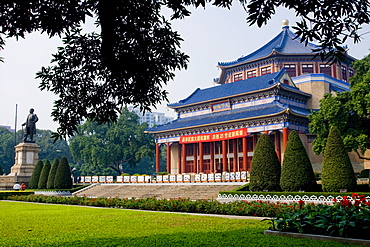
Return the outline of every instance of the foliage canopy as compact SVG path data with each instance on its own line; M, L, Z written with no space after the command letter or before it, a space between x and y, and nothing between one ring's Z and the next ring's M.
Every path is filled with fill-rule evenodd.
M146 110L167 99L167 92L161 87L174 78L174 70L187 68L188 56L179 50L182 39L178 33L172 30L170 22L162 15L161 8L166 7L173 11L172 19L183 18L190 15L189 7L206 7L207 3L218 7L231 8L233 0L129 0L113 1L91 0L46 1L32 0L28 1L0 1L0 49L5 48L5 38L24 38L27 33L38 31L47 33L51 37L56 35L63 36L64 47L59 48L58 53L53 55L52 66L43 67L37 75L41 80L40 89L51 91L59 96L54 105L52 116L60 125L54 137L66 137L74 134L82 118L101 123L116 121L123 105L132 104ZM360 0L352 1L327 0L304 2L300 1L238 0L246 10L247 22L251 25L263 26L272 17L277 7L282 6L292 10L302 18L295 28L297 34L303 42L317 40L321 46L316 52L324 59L335 61L341 58L345 50L342 46L349 37L356 42L360 40L359 30L363 24L369 24L369 2ZM81 31L80 25L85 22L86 17L94 17L100 32L85 33Z
M1 127L0 128L0 167L2 167L2 170L0 174L2 176L3 172L7 174L10 172L10 168L13 166L14 162L14 134L9 131L8 129Z
M81 175L95 175L96 171L100 171L100 175L112 175L112 170L118 175L122 174L127 166L135 166L145 157L154 157L154 138L149 134L144 132L148 125L145 123L139 125L139 117L135 112L131 112L124 108L117 122L110 124L105 124L99 125L95 122L88 121L79 127L80 134L75 136L70 143L70 148L75 162L83 164L81 165Z
M320 110L316 112L312 112L309 116L310 124L310 132L315 133L317 136L314 142L313 149L316 154L323 153L325 148L330 128L335 126L341 134L346 151L353 151L357 153L359 157L366 159L370 159L370 157L364 157L366 149L370 148L370 120L368 112L370 112L370 54L365 57L353 63L353 67L356 71L356 74L350 78L350 85L351 91L347 92L339 93L335 96L331 94L326 94L320 102Z

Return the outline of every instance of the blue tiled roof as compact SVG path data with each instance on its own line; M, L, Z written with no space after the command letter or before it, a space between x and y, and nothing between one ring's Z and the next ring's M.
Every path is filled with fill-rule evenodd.
M270 54L275 50L278 52L285 54L312 54L312 49L316 49L319 47L316 45L308 42L306 47L305 42L301 43L299 38L295 39L296 35L291 31L290 31L289 27L283 27L283 30L274 38L269 42L254 52L246 56L244 56L234 61L228 62L219 62L218 65L221 66L228 66L250 61L268 56Z
M197 89L188 97L176 103L168 104L168 107L172 108L176 108L182 106L193 104L201 102L209 101L241 94L243 93L255 91L271 87L279 82L280 78L284 72L284 69L282 71L248 79L235 82L212 87L204 89Z
M169 123L155 127L147 129L147 131L151 133L155 133L180 129L218 124L219 123L236 121L245 119L258 118L271 115L275 115L284 111L288 109L288 108L292 110L292 112L297 114L307 116L310 112L309 110L297 107L285 105L277 102L272 103L258 106L254 106L246 108L236 109L229 111L220 112L185 118L180 118L173 121Z
M281 84L282 88L286 88L284 89L295 92L301 94L305 95L309 97L311 96L311 94L307 93L306 93L302 91L298 88L290 85L285 84Z

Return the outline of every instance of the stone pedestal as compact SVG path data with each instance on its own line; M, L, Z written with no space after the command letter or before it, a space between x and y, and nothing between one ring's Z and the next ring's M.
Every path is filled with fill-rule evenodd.
M0 176L0 189L11 189L15 183L24 183L28 184L29 181L35 166L38 160L38 154L41 148L37 144L33 143L19 143L15 148L16 155L15 160L15 164L11 167L11 171L9 175L5 176Z

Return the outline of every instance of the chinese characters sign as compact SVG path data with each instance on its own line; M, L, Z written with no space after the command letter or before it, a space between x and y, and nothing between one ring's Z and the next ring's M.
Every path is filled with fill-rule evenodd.
M227 99L226 101L219 102L211 104L211 108L212 112L216 112L220 111L231 110L230 103Z
M219 141L223 140L239 138L247 136L247 129L245 128L241 128L243 129L239 129L233 130L220 132L205 134L192 135L184 136L180 136L180 143L183 144L189 143L208 142Z

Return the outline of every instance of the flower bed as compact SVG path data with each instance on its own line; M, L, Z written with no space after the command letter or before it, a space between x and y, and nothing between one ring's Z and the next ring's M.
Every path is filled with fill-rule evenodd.
M271 224L270 230L276 231L302 233L308 234L325 235L337 237L364 239L370 239L369 233L370 231L370 202L367 202L365 196L353 193L351 197L344 196L342 200L333 199L333 204L332 206L325 204L307 204L303 201L299 201L299 208L294 211L280 213L279 211L274 218L268 220Z
M39 195L31 195L27 196L12 196L7 198L11 200L45 203L65 204L91 206L132 209L137 209L159 211L190 212L196 213L219 214L253 216L271 217L276 215L278 213L283 213L292 212L300 206L298 204L272 203L257 201L253 202L239 201L228 203L221 203L217 201L201 200L192 201L188 199L179 198L167 200L168 199L158 199L154 197L143 199L138 199L105 198L72 197L62 197Z

